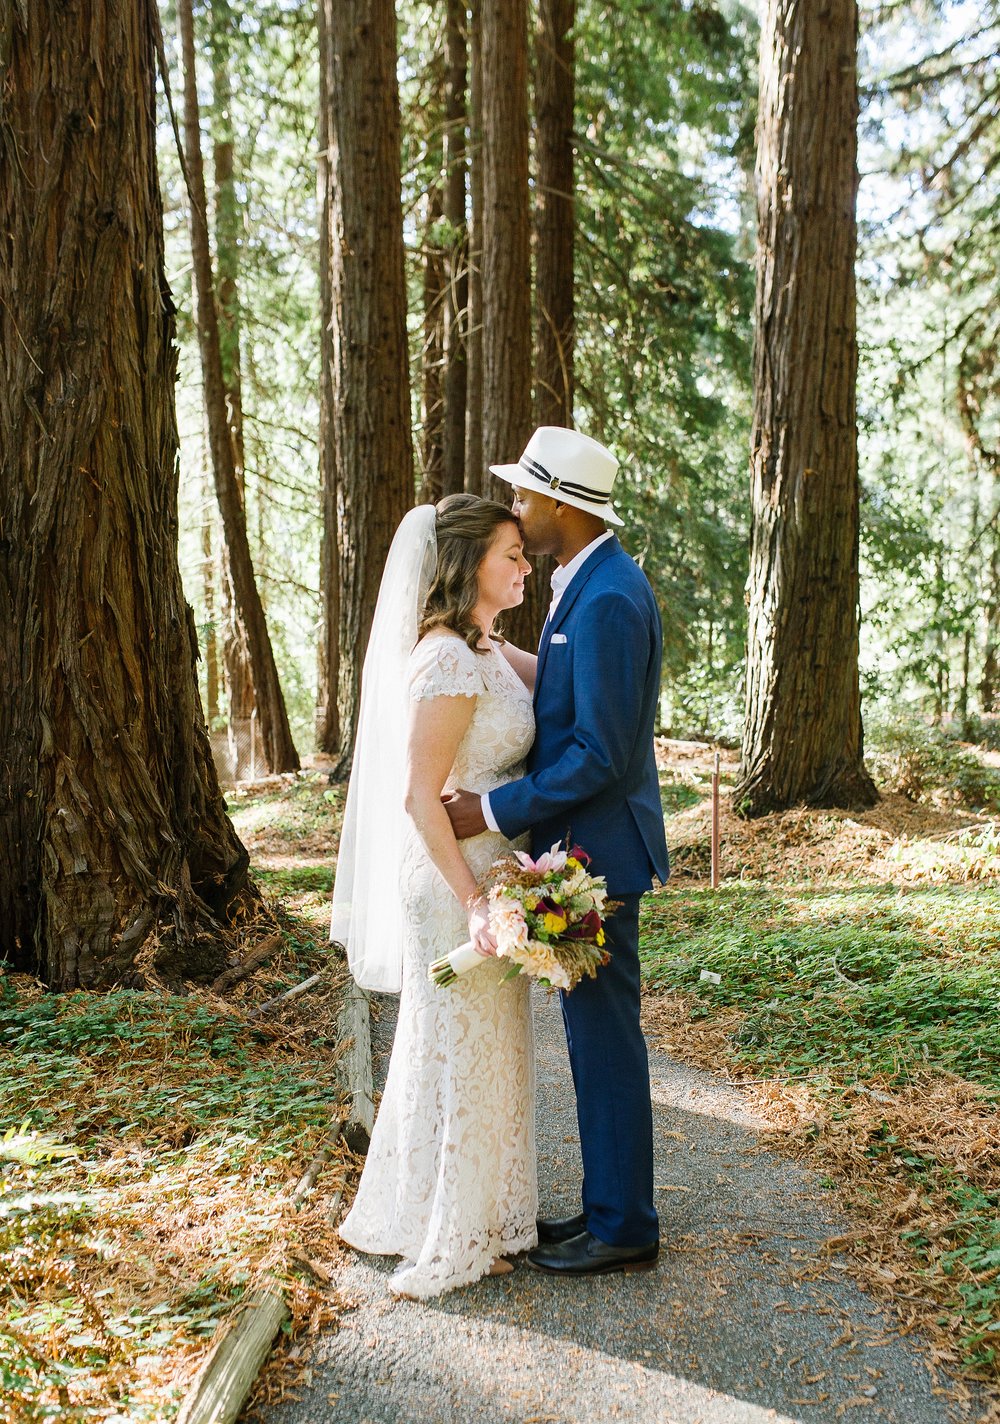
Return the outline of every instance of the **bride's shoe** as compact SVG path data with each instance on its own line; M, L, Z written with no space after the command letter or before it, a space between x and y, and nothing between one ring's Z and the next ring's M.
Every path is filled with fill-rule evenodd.
M500 1276L504 1276L513 1273L514 1269L513 1263L507 1257L500 1257L494 1260L486 1274L491 1277Z

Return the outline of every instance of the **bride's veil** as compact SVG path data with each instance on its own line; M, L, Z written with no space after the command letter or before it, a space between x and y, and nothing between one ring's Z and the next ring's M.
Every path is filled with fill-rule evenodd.
M383 574L362 675L358 728L335 877L330 939L346 946L351 973L361 988L396 993L401 989L403 914L397 885L405 819L403 800L408 707L405 666L417 639L418 619L436 568L435 506L422 504L406 513L393 538Z

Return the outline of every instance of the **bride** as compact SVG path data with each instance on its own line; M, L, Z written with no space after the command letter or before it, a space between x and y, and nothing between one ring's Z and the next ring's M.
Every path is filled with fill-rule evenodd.
M506 1257L536 1245L537 1194L534 1140L534 1062L527 980L505 980L477 883L510 843L491 831L457 842L440 798L457 785L484 792L519 777L534 734L531 690L536 659L504 643L494 628L499 613L522 602L528 565L519 527L508 507L460 493L408 512L396 533L385 569L364 669L359 732L338 859L331 938L347 945L352 974L363 987L401 993L397 1028L384 1093L355 1203L338 1234L356 1250L403 1257L389 1284L395 1295L420 1299L511 1269ZM483 962L444 989L428 981L428 965L468 939L479 949Z

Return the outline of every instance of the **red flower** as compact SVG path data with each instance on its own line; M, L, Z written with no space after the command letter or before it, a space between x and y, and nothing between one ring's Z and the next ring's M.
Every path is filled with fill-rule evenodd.
M599 913L593 909L566 930L564 937L585 940L594 939L601 928L602 922Z

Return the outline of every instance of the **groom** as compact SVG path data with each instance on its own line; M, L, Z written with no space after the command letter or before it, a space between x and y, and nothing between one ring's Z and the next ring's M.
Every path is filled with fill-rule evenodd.
M534 698L537 730L525 777L480 797L461 790L446 804L459 839L493 828L512 838L530 828L534 855L559 842L580 845L592 858L591 871L606 876L610 898L622 904L606 925L611 962L561 998L575 1089L584 1174L581 1213L565 1220L538 1220L539 1245L528 1254L529 1264L542 1271L574 1276L653 1267L658 1253L658 1222L653 1200L652 1120L647 1055L639 1020L638 908L641 894L669 872L653 747L653 730L659 690L662 634L650 583L605 524L623 524L609 503L618 463L607 449L583 434L556 426L536 429L517 465L490 466L494 474L514 486L514 508L529 553L552 554L559 565L552 578L553 599L539 645Z

